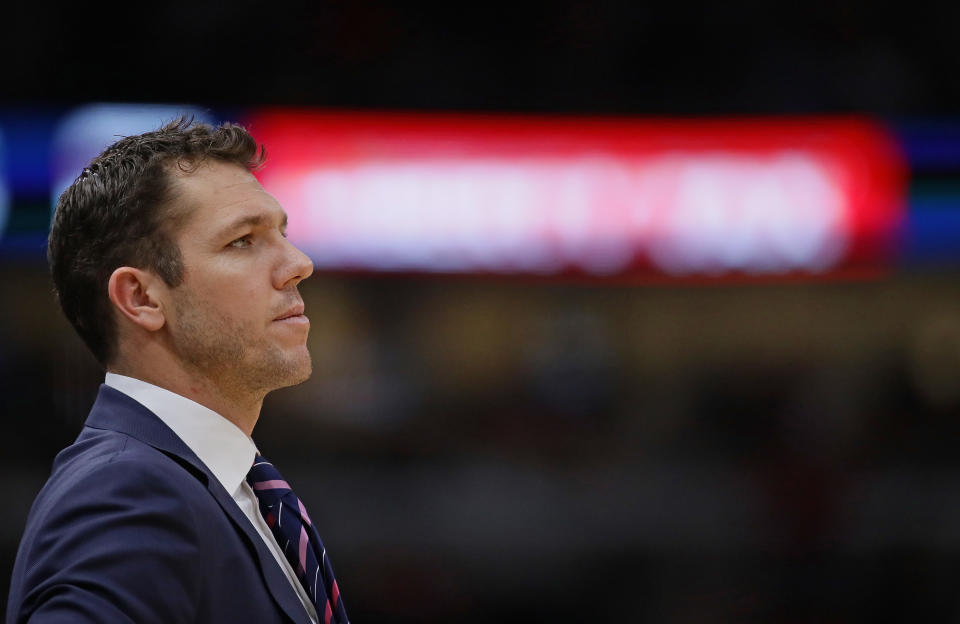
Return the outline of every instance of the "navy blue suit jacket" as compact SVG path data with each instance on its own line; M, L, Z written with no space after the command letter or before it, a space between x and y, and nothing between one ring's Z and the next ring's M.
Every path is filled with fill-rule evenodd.
M160 419L127 395L103 385L78 440L56 457L51 475L31 508L13 571L6 624L27 622L46 623L130 622L140 624L277 622L308 624L309 619L297 595L257 532L232 498L196 456Z

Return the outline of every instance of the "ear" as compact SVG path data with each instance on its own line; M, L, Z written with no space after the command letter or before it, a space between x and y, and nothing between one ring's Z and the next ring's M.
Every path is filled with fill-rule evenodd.
M160 278L149 272L131 267L126 266L117 268L111 275L108 284L108 296L115 307L127 318L135 324L149 331L157 331L165 325L165 317L161 302L157 296L162 287Z

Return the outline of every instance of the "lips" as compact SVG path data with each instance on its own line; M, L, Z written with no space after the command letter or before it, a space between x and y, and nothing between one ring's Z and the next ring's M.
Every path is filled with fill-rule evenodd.
M276 321L280 321L304 318L303 314L305 309L303 302L298 302L298 303L284 311L273 320Z

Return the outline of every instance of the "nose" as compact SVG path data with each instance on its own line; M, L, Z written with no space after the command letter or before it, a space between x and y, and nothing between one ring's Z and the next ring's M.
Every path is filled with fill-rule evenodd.
M311 275L314 269L313 262L308 256L295 246L287 239L283 237L284 252L282 268L279 272L275 285L279 289L294 286Z

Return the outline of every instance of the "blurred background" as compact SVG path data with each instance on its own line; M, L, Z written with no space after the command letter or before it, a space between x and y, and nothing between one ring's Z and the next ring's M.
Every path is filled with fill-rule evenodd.
M14 3L0 24L4 70L0 98L0 477L7 504L0 518L0 609L24 519L56 453L78 434L103 375L54 304L44 253L52 202L89 159L117 136L145 131L182 112L246 124L271 155L260 179L291 215L291 238L314 258L318 270L301 288L312 323L313 378L268 397L255 438L305 499L331 552L354 622L884 622L957 620L960 607L955 588L960 558L960 59L955 41L960 4L913 11L861 2L683 4L679 3L393 3L363 0L352 2L135 5L103 13L86 4Z

